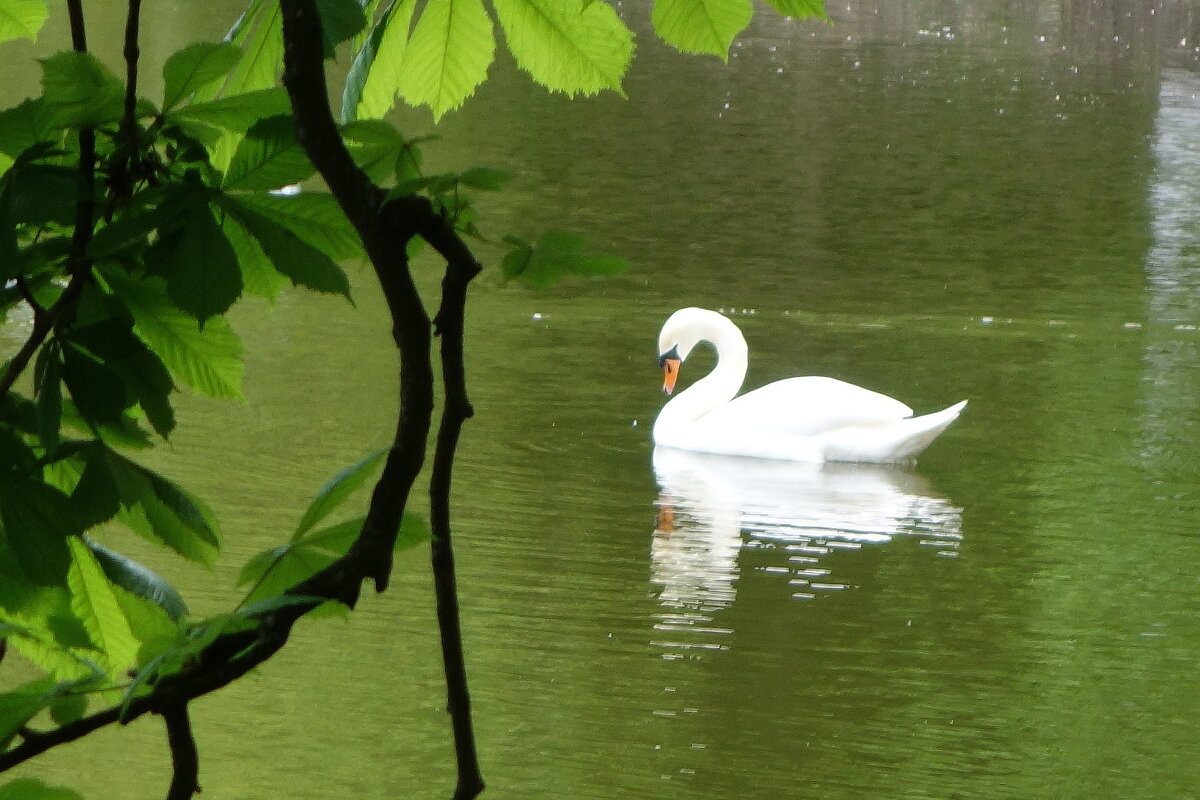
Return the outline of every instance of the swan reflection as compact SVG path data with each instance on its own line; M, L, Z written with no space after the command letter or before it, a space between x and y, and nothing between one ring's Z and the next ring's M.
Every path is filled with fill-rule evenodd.
M651 545L652 578L662 608L656 628L662 631L720 634L721 629L712 625L714 613L734 603L739 572L738 555L745 548L773 548L787 555L778 565L764 568L786 577L796 597L809 598L820 592L846 588L821 562L830 551L883 543L899 536L914 536L942 555L955 555L960 534L962 510L933 495L923 477L902 468L870 464L812 464L713 455L656 447L652 460L659 487L659 522ZM720 647L719 642L703 645L669 642L671 648Z

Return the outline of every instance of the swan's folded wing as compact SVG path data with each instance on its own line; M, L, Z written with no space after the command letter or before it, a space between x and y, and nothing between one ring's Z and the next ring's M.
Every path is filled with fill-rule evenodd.
M770 428L782 433L800 436L812 436L850 425L875 425L891 423L911 416L913 412L908 406L888 396L839 380L823 377L799 377L779 381L738 397L702 418L703 424L729 428Z

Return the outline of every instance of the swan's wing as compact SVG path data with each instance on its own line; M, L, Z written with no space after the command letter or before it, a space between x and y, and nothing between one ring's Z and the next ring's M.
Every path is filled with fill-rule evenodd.
M850 425L875 425L891 423L912 415L912 410L901 402L882 394L842 381L825 377L799 377L779 381L735 398L724 406L704 415L703 424L727 428L769 428L783 434L811 436Z

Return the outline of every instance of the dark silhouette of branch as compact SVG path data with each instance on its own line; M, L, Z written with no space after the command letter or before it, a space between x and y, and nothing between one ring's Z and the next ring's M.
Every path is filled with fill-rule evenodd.
M331 113L325 80L321 23L314 0L285 0L281 3L284 39L284 83L293 104L298 139L359 234L374 269L392 317L392 333L400 354L400 412L393 445L373 494L363 531L346 557L350 562L367 569L378 591L385 589L390 575L395 538L411 487L422 467L433 408L433 379L429 320L409 270L406 245L416 231L403 219L397 227L381 214L384 194L355 163L344 145Z
M443 281L441 306L435 320L435 328L440 337L443 384L446 396L435 447L430 483L432 541L431 555L448 698L448 710L451 717L458 765L458 783L454 796L455 800L468 800L479 795L484 788L475 745L461 632L450 519L450 501L453 465L462 426L473 414L466 387L463 351L466 292L469 282L482 268L469 254L455 252L447 258L447 268ZM448 231L440 230L435 233L444 236Z
M166 725L169 746L172 755L173 777L165 800L188 800L201 790L198 781L199 761L197 748L189 717L186 702L161 712Z
M394 446L376 488L363 532L348 557L371 551L382 563L381 543L389 546L385 571L373 573L377 589L382 590L390 570L390 548L413 481L424 460L424 443L430 427L432 396L432 366L430 360L430 322L412 283L405 248L412 236L421 235L447 260L442 302L435 325L442 340L441 352L446 403L438 433L431 478L432 563L450 712L458 764L457 800L474 798L484 790L474 741L460 627L449 517L451 470L462 423L473 414L466 393L462 353L464 312L467 283L482 269L458 235L424 197L406 197L384 204L382 193L354 163L336 128L326 95L320 20L314 0L283 0L285 82L295 110L297 137L362 238L381 285L393 320L393 334L401 355L401 413ZM305 592L303 584L292 591Z

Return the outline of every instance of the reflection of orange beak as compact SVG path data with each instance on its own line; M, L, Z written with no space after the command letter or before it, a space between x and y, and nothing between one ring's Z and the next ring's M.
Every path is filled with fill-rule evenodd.
M675 358L663 358L664 375L663 392L668 395L672 394L676 381L681 361Z

